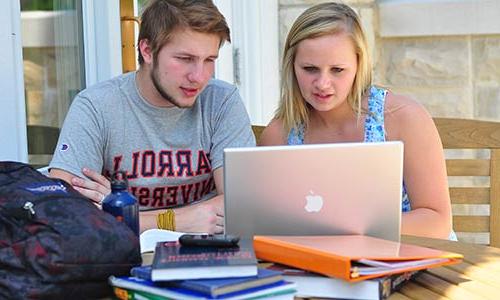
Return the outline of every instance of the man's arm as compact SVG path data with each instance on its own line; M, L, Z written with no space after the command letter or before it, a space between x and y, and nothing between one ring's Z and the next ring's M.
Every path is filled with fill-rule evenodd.
M224 217L223 178L223 168L219 168L214 171L214 180L217 192L217 196L203 202L174 209L176 227L176 231L186 232L223 233ZM90 179L84 179L64 170L54 168L50 170L50 177L62 179L71 184L80 193L94 202L99 204L106 195L110 193L110 184L107 178L96 172L85 168L81 172ZM140 212L140 219L141 231L153 228L157 228L157 215L165 211L163 210Z
M174 209L175 217L175 230L182 232L218 233L223 233L224 217L223 171L222 167L216 169L213 173L215 185L216 185L217 195L211 199L198 203ZM159 213L163 213L165 210L157 210L153 211L149 211L141 212L140 217L140 223L141 231L153 228L157 228L157 217Z

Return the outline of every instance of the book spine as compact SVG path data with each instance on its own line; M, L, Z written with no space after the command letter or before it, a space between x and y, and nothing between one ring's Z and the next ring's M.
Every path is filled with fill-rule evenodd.
M416 271L410 271L398 274L392 275L384 279L379 282L379 299L384 300L386 299L394 293L398 291L407 282L413 279L424 271L418 270Z
M130 272L131 272L131 275L138 278L146 280L151 280L151 266L139 266L137 267L133 267Z

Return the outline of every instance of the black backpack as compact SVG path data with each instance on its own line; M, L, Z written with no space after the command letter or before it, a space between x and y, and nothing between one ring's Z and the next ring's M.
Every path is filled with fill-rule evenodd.
M111 275L120 276L129 274L131 267L139 265L141 261L139 242L138 237L123 223L118 221L112 216L98 209L91 201L84 197L63 181L46 177L26 164L14 162L0 162L0 299L90 299L108 296L113 293L106 280Z

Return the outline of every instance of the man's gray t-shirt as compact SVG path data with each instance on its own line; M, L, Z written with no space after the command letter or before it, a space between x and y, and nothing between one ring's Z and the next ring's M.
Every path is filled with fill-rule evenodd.
M157 208L181 206L194 202L211 198L216 195L213 171L223 165L223 149L229 147L255 146L255 142L248 115L236 88L232 85L218 80L211 80L191 108L163 108L152 106L140 94L136 85L136 72L131 72L117 77L84 90L75 97L64 123L50 167L64 170L84 178L80 170L84 167L98 171L107 176L118 170L126 171L131 191L137 198L142 207Z

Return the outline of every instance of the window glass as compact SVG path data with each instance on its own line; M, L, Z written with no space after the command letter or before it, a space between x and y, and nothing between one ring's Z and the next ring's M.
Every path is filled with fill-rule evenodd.
M141 10L145 5L148 0L137 0L139 11L138 9L139 13Z
M47 165L50 161L63 121L73 97L84 88L84 77L81 0L21 0L21 16L25 94L27 121L29 163L37 167Z

